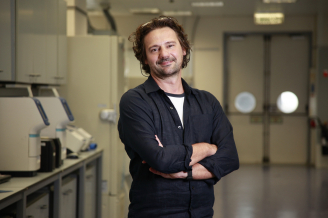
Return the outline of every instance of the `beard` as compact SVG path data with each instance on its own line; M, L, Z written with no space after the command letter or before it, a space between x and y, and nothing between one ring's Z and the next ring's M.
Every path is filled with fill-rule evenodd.
M176 58L172 57L167 58L163 59L162 59L157 62L156 61L156 65L149 65L150 69L150 71L154 73L154 75L161 79L164 79L175 75L180 72L182 65L182 61L180 62L178 62ZM171 65L167 67L161 67L160 64L166 61L171 61ZM180 59L183 60L183 57Z

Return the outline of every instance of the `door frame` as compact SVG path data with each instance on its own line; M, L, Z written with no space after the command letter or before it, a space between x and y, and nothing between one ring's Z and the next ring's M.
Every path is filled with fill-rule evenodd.
M313 67L313 61L312 48L313 50L312 41L313 43L312 34L314 34L310 31L290 31L268 32L254 32L230 31L228 32L224 32L223 35L224 40L223 41L223 101L222 103L224 111L228 117L229 116L228 103L229 78L228 59L228 41L231 36L237 36L244 37L248 35L262 35L263 37L267 36L282 35L303 35L308 37L309 54L308 55L308 65L309 79L310 77L310 72ZM311 164L311 134L310 129L308 124L307 137L307 151L306 164L309 165ZM307 108L306 116L307 114L308 123L310 122L310 118L309 113L310 103L309 99L310 95L310 78L308 81L307 88L308 92L307 93ZM263 156L263 163L269 163L269 159ZM263 74L265 74L265 69L263 69ZM266 150L265 146L263 149Z

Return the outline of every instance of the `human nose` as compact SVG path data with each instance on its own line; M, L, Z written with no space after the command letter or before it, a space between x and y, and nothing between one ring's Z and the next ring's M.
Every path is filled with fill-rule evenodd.
M160 56L160 59L164 59L168 57L169 57L169 53L167 49L165 47L160 49L160 54L159 52Z

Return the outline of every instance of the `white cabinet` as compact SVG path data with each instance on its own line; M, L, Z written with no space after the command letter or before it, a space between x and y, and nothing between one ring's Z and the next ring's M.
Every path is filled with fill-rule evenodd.
M43 27L36 28L39 23L36 18L40 19L45 20L42 16L42 12L37 10L42 10L42 6L45 5L41 3L41 6L35 6L36 1L31 1L17 0L16 3L16 69L16 81L20 82L35 83L41 80L42 74L44 72L38 72L37 69L41 69L45 67L45 61L43 58L38 62L33 60L37 58L37 54L42 52L42 47L45 47L45 41L41 40L38 45L36 38L41 38L40 34L43 33L39 30ZM41 26L43 24L40 22ZM45 54L38 55L41 56Z
M61 199L61 204L60 217L63 218L76 218L77 206L77 175L76 177L75 173L64 178L62 182Z
M12 33L14 29L14 21L11 19L14 14L15 9L13 1L9 0L1 0L0 3L0 81L13 81L14 79L14 73L13 75L14 67L14 63L13 63L15 55L13 45L14 41L13 43Z
M46 45L46 78L45 78L47 83L56 83L56 78L58 70L57 66L58 60L57 50L58 44L57 34L58 14L58 0L56 1L51 0L51 1L47 0L49 1L45 1L45 11L47 12L46 17L46 31L45 35Z
M13 81L25 83L50 84L65 84L66 72L66 0L15 0L0 0L0 46L1 50L0 59L0 81Z
M57 44L58 42L57 51L57 59L58 57L57 66L57 74L55 78L55 83L58 84L65 84L66 82L67 66L67 44L66 25L67 21L66 16L67 9L66 2L62 0L60 0L58 6L58 25Z
M44 193L42 194L37 195L39 196L32 198L30 203L28 200L28 204L26 210L26 217L29 218L49 218L49 195L48 193Z
M96 185L96 167L94 162L93 164L89 164L86 166L85 177L85 197L84 218L92 218L96 217L96 203L97 201L96 196L97 192Z

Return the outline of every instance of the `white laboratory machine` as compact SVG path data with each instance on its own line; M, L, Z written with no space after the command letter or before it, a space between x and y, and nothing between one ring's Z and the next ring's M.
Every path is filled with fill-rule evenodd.
M94 149L96 146L96 144L92 142L94 141L94 140L92 135L91 135L82 128L80 127L72 126L68 125L67 128L66 132L67 134L66 140L67 148L68 149L72 152L78 153L81 151L86 151L90 149Z
M40 135L41 130L49 125L49 121L40 101L38 99L29 97L1 97L0 100L0 172L6 174L10 174L14 176L32 176L36 175L36 172L40 167L41 142Z
M63 161L66 157L67 150L66 147L66 127L70 122L74 120L74 118L68 105L66 100L64 98L58 97L37 97L37 98L42 104L42 105L47 113L48 116L51 121L51 124L46 128L41 131L41 136L46 136L50 138L59 138L59 139L61 143L62 152L61 157Z

